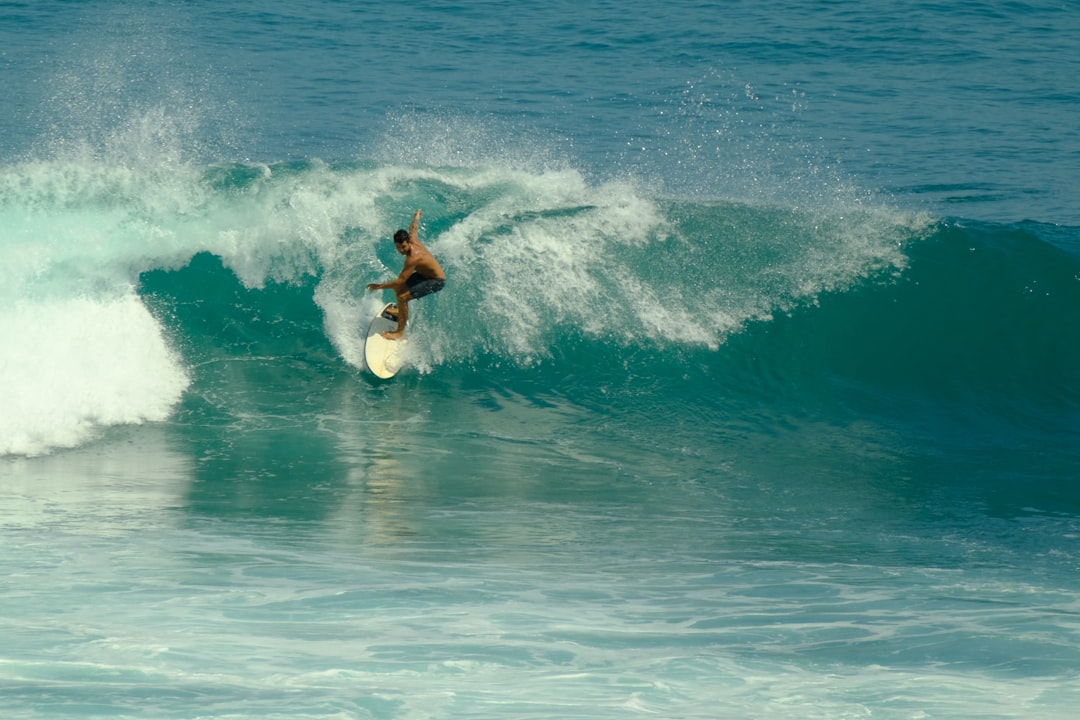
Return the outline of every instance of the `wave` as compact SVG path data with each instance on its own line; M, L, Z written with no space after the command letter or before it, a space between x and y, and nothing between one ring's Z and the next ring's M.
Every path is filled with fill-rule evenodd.
M1077 340L1070 310L1076 307L1079 266L1063 240L1041 226L964 226L844 196L797 203L670 199L632 182L591 183L570 167L518 169L510 165L431 167L393 163L225 164L140 171L87 159L59 159L0 168L1 275L0 318L5 335L0 386L8 402L0 413L0 454L37 454L82 443L102 426L163 420L192 388L215 380L205 368L228 358L297 358L335 374L360 374L363 329L381 299L365 292L365 284L395 275L401 262L388 238L419 206L425 210L424 238L449 271L446 291L416 303L407 373L472 372L481 367L511 367L529 371L576 366L579 383L592 383L583 367L615 374L629 363L648 362L659 377L683 378L694 367L724 366L742 384L729 390L750 395L768 377L775 387L829 374L877 387L936 389L953 384L1007 393L1076 394Z
M884 287L866 283L856 291L822 301L823 311L801 319L800 336L817 336L815 353L834 371L870 383L946 394L951 389L1000 396L1077 397L1077 363L1080 359L1080 338L1074 316L1080 300L1080 264L1077 257L1043 240L1043 228L1035 224L1013 226L943 222L922 241L907 247L908 268ZM842 352L829 352L826 348L843 348Z
M744 398L769 402L782 410L816 407L848 417L887 417L890 425L900 418L913 435L963 436L964 430L990 425L999 446L1017 442L1017 431L1055 434L1080 421L1080 329L1075 320L1075 308L1080 307L1080 258L1050 241L1062 228L1033 224L1009 225L940 221L927 233L905 246L906 265L902 272L866 278L844 291L820 294L813 303L754 326L728 342L726 367Z

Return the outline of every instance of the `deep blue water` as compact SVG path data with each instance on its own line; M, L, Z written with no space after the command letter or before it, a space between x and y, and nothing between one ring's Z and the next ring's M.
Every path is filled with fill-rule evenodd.
M495 717L1066 718L1080 699L1080 323L1080 140L1080 10L1072 3L459 3L49 2L0 3L0 338L0 637L0 709L5 717L332 718ZM414 303L406 367L391 382L374 381L362 366L362 333L382 299L364 291L401 267L389 235L423 207L422 236L449 273L445 291Z

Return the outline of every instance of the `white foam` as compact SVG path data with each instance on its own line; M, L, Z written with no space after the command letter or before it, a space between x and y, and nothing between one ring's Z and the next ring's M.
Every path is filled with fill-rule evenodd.
M324 330L344 361L357 368L365 367L364 350L367 331L371 320L379 310L387 299L379 294L370 294L358 296L347 289L341 289L336 283L324 282L316 289L315 300L324 312Z
M160 328L133 292L120 298L101 300L87 298L55 299L34 303L26 301L0 311L0 399L0 455L41 455L55 449L78 446L107 426L165 420L189 383L187 374L165 341Z

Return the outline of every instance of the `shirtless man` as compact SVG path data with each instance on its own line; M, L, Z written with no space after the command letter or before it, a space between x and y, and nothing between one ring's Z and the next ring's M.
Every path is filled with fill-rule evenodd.
M418 237L419 222L422 215L422 210L417 210L408 231L398 230L393 237L397 251L406 257L401 275L389 283L372 283L367 286L369 291L391 289L395 292L398 308L398 325L395 331L382 332L387 339L397 339L403 337L408 315L408 302L439 291L444 287L446 275L438 261L420 241Z

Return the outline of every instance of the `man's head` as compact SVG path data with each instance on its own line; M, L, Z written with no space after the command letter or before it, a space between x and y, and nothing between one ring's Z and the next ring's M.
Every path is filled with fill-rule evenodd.
M393 238L395 245L399 252L405 253L409 247L410 237L409 233L405 230L399 229L394 234Z

